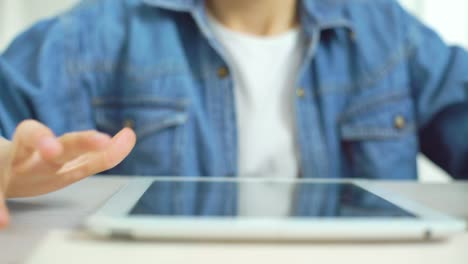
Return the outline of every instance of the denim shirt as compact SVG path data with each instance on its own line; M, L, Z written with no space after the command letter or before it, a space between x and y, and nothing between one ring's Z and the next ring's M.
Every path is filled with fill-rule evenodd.
M126 126L134 127L138 137L137 145L128 158L108 173L126 175L203 176L223 176L234 177L237 173L237 133L234 85L225 56L225 52L210 30L202 0L97 0L83 2L68 12L37 24L16 39L0 58L0 134L10 139L17 124L24 119L32 118L43 122L59 135L72 131L95 129L113 134ZM394 0L302 0L298 9L302 27L307 37L307 52L297 76L296 87L291 87L291 93L295 95L295 116L300 157L301 177L328 178L417 179L416 156L421 151L456 178L468 178L468 105L467 101L468 57L464 49L448 46L433 32L407 13Z

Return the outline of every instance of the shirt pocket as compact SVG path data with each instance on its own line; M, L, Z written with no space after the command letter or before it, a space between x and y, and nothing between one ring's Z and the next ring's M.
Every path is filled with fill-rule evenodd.
M356 97L341 117L339 121L339 131L345 163L343 174L358 178L385 179L413 179L417 177L416 164L416 158L418 150L417 127L411 97L405 92L362 98Z
M108 173L128 174L151 175L163 175L165 176L177 174L181 165L181 156L184 146L184 142L183 138L184 126L188 120L187 101L182 99L171 99L156 97L146 97L136 98L99 98L94 100L96 126L98 130L109 134L114 135L124 127L131 127L135 132L137 136L137 142L134 149L127 159Z

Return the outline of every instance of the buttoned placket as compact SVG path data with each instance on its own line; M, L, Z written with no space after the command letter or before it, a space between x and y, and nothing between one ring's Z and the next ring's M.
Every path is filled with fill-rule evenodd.
M216 62L209 66L213 82L207 85L211 86L205 88L212 94L211 99L206 103L210 104L209 108L217 112L218 117L215 121L215 125L222 134L222 143L223 147L224 163L222 175L217 176L230 177L237 175L238 165L237 121L235 105L234 84L229 64L222 46L214 37L207 23L206 11L202 3L191 12L197 25L208 42L210 46L216 53Z

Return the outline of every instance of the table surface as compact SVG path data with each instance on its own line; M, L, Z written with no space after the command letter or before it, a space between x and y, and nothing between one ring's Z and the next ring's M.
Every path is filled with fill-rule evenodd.
M106 177L90 178L60 191L39 197L27 199L16 199L8 202L12 215L12 224L6 231L0 232L0 263L23 263L33 255L35 259L32 263L91 263L98 258L109 261L113 258L113 263L126 263L130 259L148 260L148 258L158 258L165 263L185 263L189 255L193 263L206 263L206 253L210 254L212 262L237 263L242 260L257 259L266 261L269 257L279 263L287 261L297 263L305 263L311 259L293 258L299 254L311 254L316 259L327 259L329 263L338 263L351 257L360 259L362 264L377 260L382 264L384 256L389 256L389 263L395 263L399 256L406 263L468 263L468 243L468 232L449 241L433 243L397 243L377 244L373 243L345 244L255 244L173 243L168 242L130 243L92 240L78 230L83 219L93 212L130 179L126 177ZM376 182L371 184L410 198L434 209L468 220L468 182L456 182L445 184L422 184L414 182ZM59 251L63 254L54 255L54 261L47 258L51 253ZM69 253L75 254L71 259ZM276 256L272 257L273 252Z

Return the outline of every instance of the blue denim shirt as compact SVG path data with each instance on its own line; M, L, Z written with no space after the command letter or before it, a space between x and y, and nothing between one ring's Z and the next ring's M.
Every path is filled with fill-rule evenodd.
M138 143L129 157L121 164L107 173L134 175L231 176L237 175L237 131L233 78L223 69L229 69L223 49L210 30L202 0L102 0L84 1L71 10L59 16L39 23L17 38L0 58L0 135L10 138L17 124L24 119L33 118L43 122L59 135L71 131L94 129L113 134L125 126L132 126L137 133ZM302 0L299 8L301 24L307 37L307 52L291 93L303 90L295 100L295 115L300 156L301 177L390 179L413 179L417 177L416 156L421 151L456 178L468 178L468 109L466 84L468 80L468 55L463 49L448 46L433 32L407 13L394 0Z

